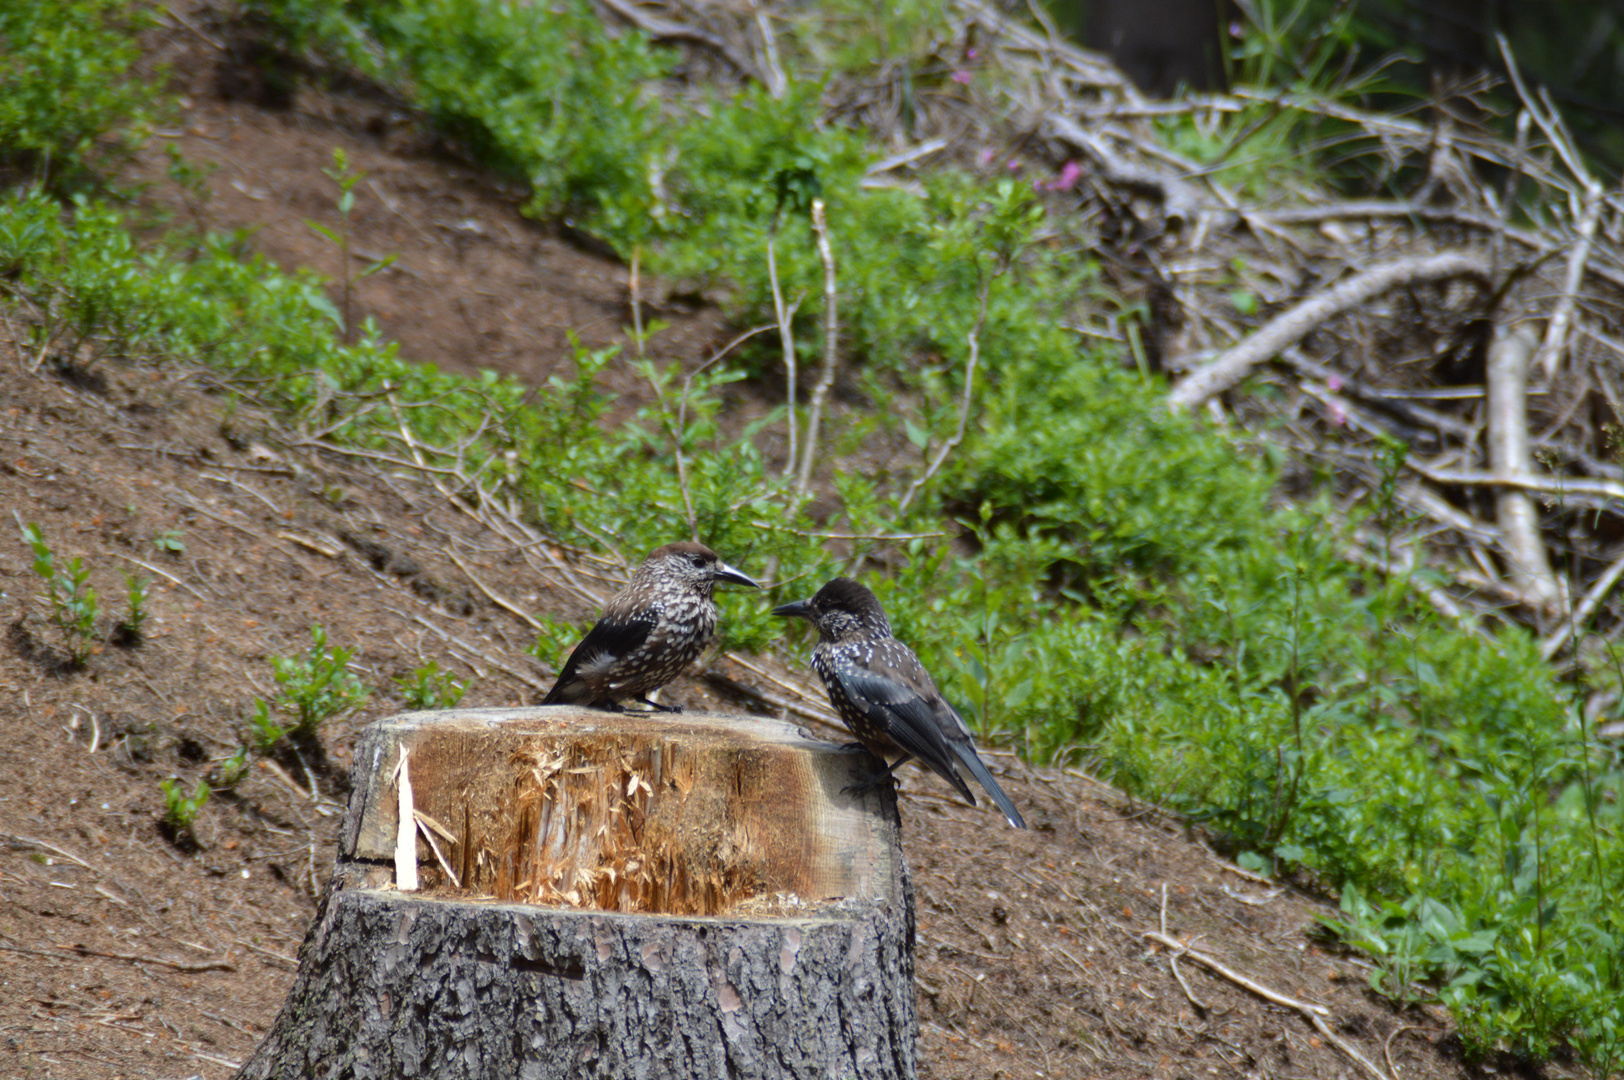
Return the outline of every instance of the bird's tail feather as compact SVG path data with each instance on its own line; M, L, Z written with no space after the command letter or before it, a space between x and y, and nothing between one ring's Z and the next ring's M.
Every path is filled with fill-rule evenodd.
M952 766L949 759L933 755L931 758L919 757L920 762L949 782L964 799L972 806L976 806L977 802L971 790L964 780ZM892 771L915 755L910 754L899 760L890 767Z
M1024 829L1027 825L1011 800L998 784L982 761L971 743L953 741L950 745L960 761L986 791L1004 814L1012 827Z

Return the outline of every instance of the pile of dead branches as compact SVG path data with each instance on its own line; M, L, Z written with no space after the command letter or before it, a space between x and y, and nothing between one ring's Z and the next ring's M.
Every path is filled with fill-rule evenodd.
M1341 509L1355 520L1381 490L1400 508L1396 535L1360 529L1348 558L1380 572L1404 574L1433 606L1450 617L1486 616L1519 622L1540 633L1548 658L1571 652L1575 638L1624 633L1624 607L1609 597L1624 568L1624 479L1617 443L1624 408L1624 194L1592 174L1547 96L1522 82L1509 48L1504 52L1517 104L1510 138L1497 133L1483 83L1402 116L1364 110L1330 97L1249 90L1163 102L1145 100L1106 59L1064 42L1033 7L1041 31L978 0L957 0L954 39L941 42L926 65L997 71L997 80L954 79L954 93L921 94L899 61L829 85L829 115L892 136L898 152L873 167L870 182L907 187L907 171L934 157L971 165L996 153L1066 180L1045 187L1066 204L1122 292L1146 300L1147 325L1079 325L1080 333L1119 339L1125 353L1171 377L1170 409L1199 411L1221 427L1286 446L1295 462L1287 481L1332 476ZM1338 124L1349 153L1365 154L1386 198L1351 198L1329 186L1299 182L1250 201L1224 184L1218 170L1168 150L1151 124L1159 118L1186 114L1197 125L1261 111L1268 116L1296 112ZM611 15L721 60L733 75L783 89L779 37L798 17L793 7L603 0ZM1244 310L1232 300L1238 289L1257 299ZM1223 155L1244 153L1245 128Z

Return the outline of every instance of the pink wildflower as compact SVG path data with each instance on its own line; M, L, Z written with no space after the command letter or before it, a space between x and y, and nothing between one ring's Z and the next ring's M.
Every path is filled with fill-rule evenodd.
M1329 419L1333 426L1340 427L1346 426L1348 417L1345 410L1338 402L1331 402L1329 405Z
M1021 163L1015 159L1010 159L1007 163L1007 168L1012 172L1019 172L1022 167Z
M972 77L970 72L966 70L957 70L952 73L951 80L962 85L970 83Z
M1339 392L1343 389L1344 384L1340 377L1336 375L1331 375L1327 381L1327 387L1332 393Z
M1062 167L1059 175L1053 182L1048 185L1050 189L1058 191L1071 190L1081 177L1082 171L1080 165L1073 161L1067 161Z

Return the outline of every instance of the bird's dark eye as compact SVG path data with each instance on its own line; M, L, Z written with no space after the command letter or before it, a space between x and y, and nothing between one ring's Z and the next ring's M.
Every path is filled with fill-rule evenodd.
M704 557L700 555L694 555L692 558L692 565L697 568L702 568L706 565L706 561Z

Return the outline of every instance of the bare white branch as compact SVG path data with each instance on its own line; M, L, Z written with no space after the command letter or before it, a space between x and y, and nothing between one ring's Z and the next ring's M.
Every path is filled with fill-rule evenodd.
M811 207L811 216L819 253L824 270L825 340L822 370L811 400L796 491L798 499L805 496L814 466L821 418L827 397L834 383L838 368L838 325L836 268L829 238L823 200L814 197Z

